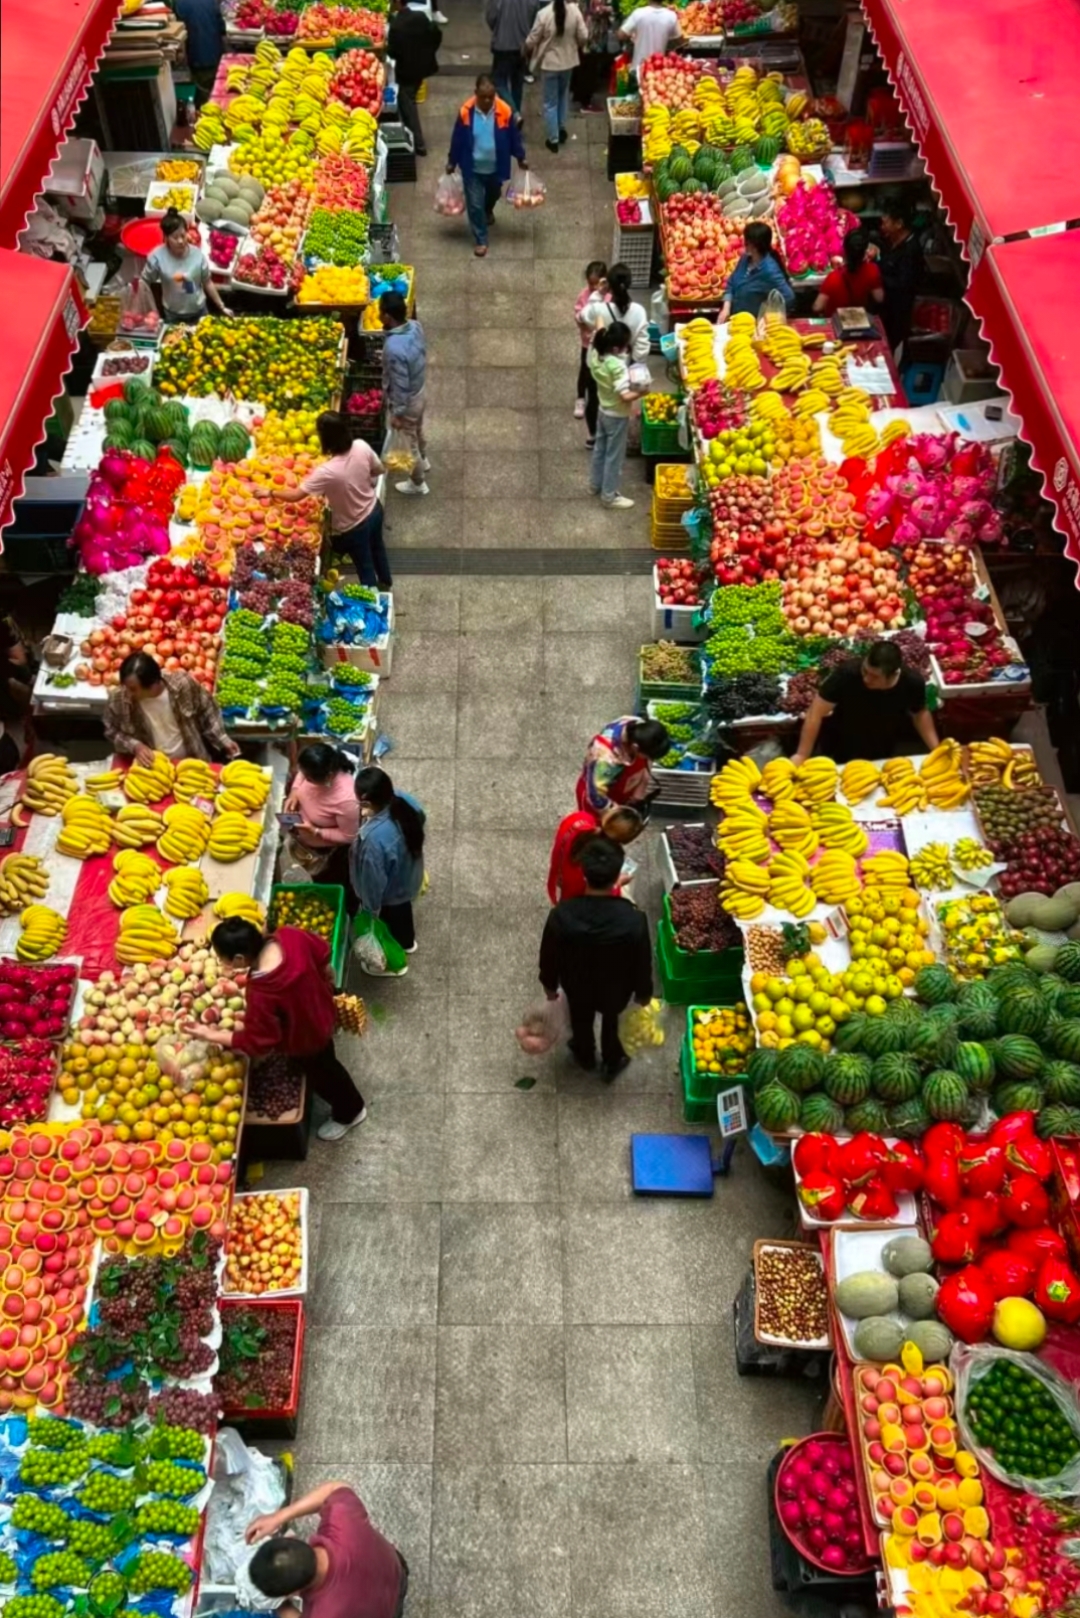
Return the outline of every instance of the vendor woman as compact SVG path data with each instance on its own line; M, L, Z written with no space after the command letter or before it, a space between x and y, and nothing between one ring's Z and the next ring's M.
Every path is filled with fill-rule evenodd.
M231 315L211 277L210 264L199 246L189 239L187 220L178 212L172 208L162 218L163 243L150 252L141 276L149 286L160 313L168 323L195 323L207 313L207 299L220 315Z
M881 759L933 750L939 743L936 728L926 705L926 687L923 678L903 665L900 653L894 642L882 640L872 644L863 660L853 659L830 671L824 678L805 718L792 764L802 764L820 744L820 752L841 764L857 759Z

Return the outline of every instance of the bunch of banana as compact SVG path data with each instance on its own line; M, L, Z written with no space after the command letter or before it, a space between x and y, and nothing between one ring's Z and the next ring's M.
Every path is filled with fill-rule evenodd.
M147 767L137 763L132 764L124 777L123 790L129 800L140 803L155 803L171 794L175 779L175 770L171 761L161 751L155 751L152 765Z
M11 853L0 866L0 910L5 914L11 914L25 906L32 900L43 898L49 887L49 878L39 857L20 853Z
M22 930L16 944L16 956L20 961L39 962L51 957L62 944L67 934L67 922L56 910L40 904L31 904L22 911L19 918Z
M788 757L779 757L768 761L761 774L761 790L776 806L794 798L794 780L795 768Z
M829 396L819 388L812 387L803 391L794 404L794 413L801 418L815 415L827 409L829 404Z
M56 843L57 853L80 859L109 852L112 845L110 817L97 799L89 795L70 798L61 811L63 826Z
M886 425L881 429L880 435L881 447L886 448L893 442L899 439L911 436L913 431L909 422L901 418L897 418Z
M207 102L200 113L193 135L193 143L201 151L208 152L216 145L228 145L229 135L225 125L222 109L214 102Z
M31 760L27 770L26 779L19 802L32 812L46 816L55 816L67 800L79 792L79 781L66 760L58 755L41 754Z
M1042 778L1034 754L1026 749L1014 751L1012 758L1005 767L1001 783L1007 789L1019 791L1042 784Z
M870 887L893 888L905 888L910 886L910 865L905 855L893 850L883 850L872 855L864 856L861 862L861 871L864 885Z
M161 813L142 804L127 804L120 809L110 825L110 834L114 843L122 847L131 849L140 848L157 841L165 829L165 823Z
M122 784L123 772L118 769L112 769L87 776L84 783L84 789L95 794L119 790Z
M1013 762L1014 752L1009 743L1001 738L993 738L986 741L971 742L968 747L969 774L973 785L990 785L1003 780L1004 773ZM1036 769L1035 778L1030 784L1037 784L1038 774ZM1034 766L1033 757L1028 753L1027 757Z
M229 892L222 895L216 902L213 908L214 916L221 920L239 917L250 922L261 930L265 925L265 911L250 894L240 892Z
M160 866L147 855L132 849L124 849L115 856L114 866L115 876L108 889L108 898L119 909L146 904L161 884L163 874Z
M268 40L264 39L258 43L253 54L256 63L271 65L277 68L282 59L281 53L278 47Z
M943 842L933 842L926 845L911 857L909 864L911 876L917 887L926 890L943 890L951 888L954 884L950 846Z
M843 457L869 460L879 452L882 446L881 441L875 428L868 423L858 423L849 421L842 430L834 425L835 415L830 420L830 426L840 439Z
M684 344L682 358L682 372L689 389L698 388L704 381L718 378L718 371L714 351L715 326L703 317L696 317L683 328Z
M261 828L241 813L234 811L227 811L218 815L211 830L208 849L211 858L221 863L231 863L254 851L258 846L262 836Z
M844 766L840 778L840 789L849 804L861 803L881 782L881 773L874 764L865 760L853 760Z
M727 860L720 895L720 905L739 920L749 920L760 914L764 908L769 888L769 873L766 866L745 858L736 858Z
M729 339L724 353L725 369L723 380L725 386L740 391L752 392L765 386L766 380L761 370L758 355L749 336L735 335Z
M984 846L975 838L962 837L952 847L952 857L958 867L965 872L981 870L995 862L993 852Z
M813 891L819 901L831 905L841 905L854 898L861 890L862 885L858 873L855 856L849 851L842 849L828 849L813 867L809 878Z
M816 756L806 760L796 768L794 781L796 798L803 803L819 804L831 801L835 796L838 779L838 768L833 760L825 756Z
M743 921L752 920L761 914L765 907L765 896L747 892L725 881L720 888L719 900L721 908L738 920Z
M221 784L223 789L217 803L218 810L233 810L246 813L259 809L264 805L269 795L269 778L263 769L243 759L235 759L225 766L221 773Z
M344 143L344 152L358 161L369 163L374 159L377 124L367 109L359 108L352 111Z
M800 352L786 360L781 369L769 382L770 389L778 393L795 392L805 384L811 372L811 361L804 353Z
M768 860L771 851L767 835L767 818L751 799L747 798L744 804L726 813L717 833L717 845L728 860L743 860L753 862Z
M212 799L216 796L219 786L217 775L205 761L194 759L185 759L176 766L176 777L173 791L175 798L184 802L188 802L197 797Z
M198 915L210 897L208 887L202 872L196 867L188 866L175 868L165 873L166 896L164 902L164 910L169 916L188 921Z
M850 808L840 803L828 803L815 806L812 815L813 824L819 835L822 845L827 849L840 849L856 857L865 852L868 846L868 837L863 827L853 819Z
M762 351L778 365L783 365L786 361L794 356L802 354L802 344L798 333L786 323L774 322L768 325L766 336L761 340L759 345Z
M798 120L807 110L810 103L809 96L802 92L797 92L788 96L784 104L789 120Z
M819 838L812 823L810 813L803 805L792 799L776 806L769 818L769 833L773 841L783 850L794 850L808 859L816 853L819 846Z
M729 760L712 780L710 794L712 805L730 809L737 805L743 806L750 796L761 784L761 773L755 762L748 756Z
M158 852L171 864L189 864L198 860L206 851L210 838L210 821L200 810L189 804L175 802L165 810L163 817L165 829L157 844Z
M225 111L224 120L228 130L235 132L243 126L250 125L254 126L261 122L265 109L265 103L252 94L244 93L234 98Z
M149 904L138 904L123 911L120 918L120 928L115 948L116 958L127 965L149 962L155 959L167 959L175 954L180 942L179 936L159 909Z
M774 392L758 393L750 402L749 414L753 419L776 422L785 418L789 415L787 408L783 402Z
M812 363L810 374L813 387L831 397L839 396L845 385L843 365L839 355L835 354L824 356Z
M887 760L882 769L882 779L886 789L886 795L877 800L877 807L893 808L900 816L916 810L924 810L927 805L927 793L925 785L916 774L911 758L904 757Z
M809 862L802 854L793 849L784 851L774 856L769 868L770 881L768 898L771 905L802 919L815 908L816 901L814 893L806 883L812 871Z
M701 110L714 110L725 105L724 92L718 80L709 75L702 75L695 84L691 97L693 105Z
M928 801L936 808L946 810L959 807L968 797L971 790L961 773L962 752L959 743L952 739L946 739L923 760L918 778L925 789Z

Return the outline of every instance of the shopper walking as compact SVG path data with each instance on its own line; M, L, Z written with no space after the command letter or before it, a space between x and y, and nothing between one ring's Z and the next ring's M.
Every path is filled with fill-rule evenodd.
M417 949L412 906L423 885L424 871L425 813L417 801L407 794L396 792L390 776L380 768L371 765L358 772L354 787L361 814L360 833L351 847L350 875L361 909L383 921L396 942L409 955ZM364 970L375 976L401 976L408 970L407 964L400 973L372 971L360 958Z
M244 1028L232 1031L192 1021L182 1029L187 1036L236 1050L252 1059L276 1053L298 1060L313 1091L331 1106L331 1118L316 1131L320 1140L338 1140L367 1117L364 1100L334 1049L335 1006L329 944L321 937L298 928L282 927L267 937L252 923L236 916L215 926L210 941L222 967L231 975L245 978Z
M747 226L744 235L744 249L729 280L718 319L720 323L726 322L732 314L749 313L757 318L766 299L773 291L779 292L789 312L795 305L795 294L773 244L771 227L756 220Z
M813 306L814 315L832 315L838 308L849 307L868 309L882 303L885 297L880 269L876 263L867 257L869 241L863 229L855 228L846 233L842 243L843 265L833 269L826 278Z
M492 74L496 90L520 122L522 115L526 65L524 49L537 9L538 0L487 0L486 20L491 32L492 58Z
M170 209L161 220L163 243L149 252L141 278L149 287L159 313L166 323L194 324L206 315L208 299L218 314L228 316L232 313L224 304L211 276L211 266L201 248L190 241L187 220L176 210Z
M639 72L642 64L649 56L669 52L682 39L678 12L662 0L648 0L647 4L637 7L624 21L618 32L619 39L633 44L632 68L635 73Z
M619 493L619 484L625 460L631 405L649 391L647 386L635 388L630 381L628 368L631 336L626 325L618 321L596 332L589 354L588 365L596 386L599 406L590 477L591 492L600 496L601 503L609 509L623 510L633 507L635 501Z
M651 773L651 763L665 755L671 743L665 726L658 721L629 716L617 720L595 736L589 746L576 789L577 802L580 809L599 814L612 805L632 805L643 813L657 789Z
M475 243L474 254L482 258L488 253L488 227L493 223L495 207L501 195L502 187L511 177L511 164L514 159L522 171L528 168L520 125L510 104L496 96L494 80L486 74L476 79L475 94L463 104L454 125L447 163L447 173L460 169L464 186L469 220Z
M223 45L226 30L220 0L174 0L173 9L177 18L183 23L187 34L186 53L189 71L196 88L196 105L203 106L212 93L223 52Z
M583 6L588 32L588 41L571 81L571 94L582 114L603 112L606 108L594 106L594 100L597 90L604 91L608 80L608 71L612 56L610 48L613 24L613 9L607 0L584 0Z
M226 734L221 711L208 691L187 670L165 670L147 653L131 653L120 666L118 684L109 690L103 722L106 737L114 751L134 758L139 765L151 766L155 750L174 761L195 757L207 761L216 756L229 761L240 753L239 745Z
M430 493L425 475L430 471L424 428L426 404L426 338L420 322L409 318L406 300L400 292L386 292L379 299L380 317L385 334L383 352L383 387L390 415L390 428L404 435L412 450L412 467L409 479L397 482L394 487L399 493L418 496Z
M538 14L525 44L525 54L534 72L541 73L544 117L547 150L557 155L561 146L569 138L566 127L571 76L580 59L580 51L588 43L588 30L583 16L575 0L550 0Z
M359 831L360 811L354 788L354 762L346 752L321 741L302 748L297 757L297 771L284 806L286 813L301 814L302 820L290 832L290 851L313 880L340 886L345 890L347 911L352 915L357 907L349 876L349 850Z
M277 1511L254 1519L245 1531L247 1543L260 1545L246 1570L248 1579L263 1595L284 1603L276 1608L280 1618L298 1618L299 1610L290 1597L302 1596L304 1618L402 1618L409 1579L409 1570L401 1554L373 1525L367 1510L350 1485L329 1481ZM282 1531L299 1518L318 1515L318 1529L309 1541Z
M632 275L628 266L620 262L612 266L594 290L583 312L583 318L595 331L618 320L622 322L631 333L630 362L645 363L650 350L647 315L643 307L632 300ZM587 430L586 447L591 449L595 440L599 402L595 384L590 373L586 393L585 417Z
M387 32L387 54L394 64L399 107L404 125L413 135L416 155L426 155L426 146L417 106L417 98L423 82L439 72L437 55L442 39L441 29L426 14L411 7L407 0L393 0L393 9Z
M385 590L392 588L392 576L383 538L384 510L377 496L377 485L384 468L376 452L362 439L354 439L346 417L337 412L324 410L315 421L321 447L328 459L311 472L295 489L272 488L272 497L291 504L313 497L325 499L330 515L332 548L350 558L362 584Z
M595 1019L601 1017L600 1049L604 1077L611 1082L630 1061L619 1039L618 1018L633 997L644 1006L652 999L652 957L646 917L628 900L615 892L624 859L622 847L603 836L592 837L579 856L586 890L577 897L561 900L548 915L541 942L539 977L548 999L556 999L560 988L565 993L571 1027L570 1052L577 1064L588 1072L596 1068Z
M644 829L644 819L637 810L629 806L610 806L598 814L592 810L579 808L564 817L557 830L550 857L547 892L553 906L560 900L580 896L585 890L585 879L580 863L581 854L595 836L601 834L621 846L626 846L637 838Z

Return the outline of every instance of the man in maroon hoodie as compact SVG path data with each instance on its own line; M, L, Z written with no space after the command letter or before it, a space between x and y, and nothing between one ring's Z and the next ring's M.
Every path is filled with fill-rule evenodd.
M253 1520L246 1532L247 1543L263 1542L248 1565L248 1578L265 1596L283 1598L278 1618L298 1618L298 1609L287 1597L303 1596L303 1618L401 1618L408 1585L408 1568L397 1549L374 1527L363 1503L348 1485L330 1481L276 1512ZM281 1532L293 1519L319 1513L318 1531L307 1541Z
M299 929L284 926L267 938L251 923L235 917L217 924L210 941L223 966L233 975L246 974L246 1000L243 1029L234 1033L192 1022L184 1027L187 1035L234 1049L253 1059L276 1052L298 1059L313 1090L331 1106L331 1118L316 1131L321 1140L338 1140L367 1117L364 1100L334 1050L335 1017L329 947L324 939Z

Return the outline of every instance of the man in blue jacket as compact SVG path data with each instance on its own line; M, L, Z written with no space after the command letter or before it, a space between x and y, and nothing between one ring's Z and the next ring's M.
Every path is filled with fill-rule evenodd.
M514 158L522 171L528 168L521 128L510 105L497 97L494 83L488 75L481 75L476 79L475 94L462 106L454 126L447 163L447 173L460 169L464 185L469 219L475 242L475 256L487 256L488 229L504 184L511 178L511 163Z
M397 491L407 495L425 495L429 493L425 475L430 469L424 433L426 366L426 340L421 323L408 317L406 300L402 294L391 291L381 295L379 305L381 321L385 335L383 353L383 387L389 408L391 429L403 434L409 439L414 451L413 467L409 479L394 484Z

